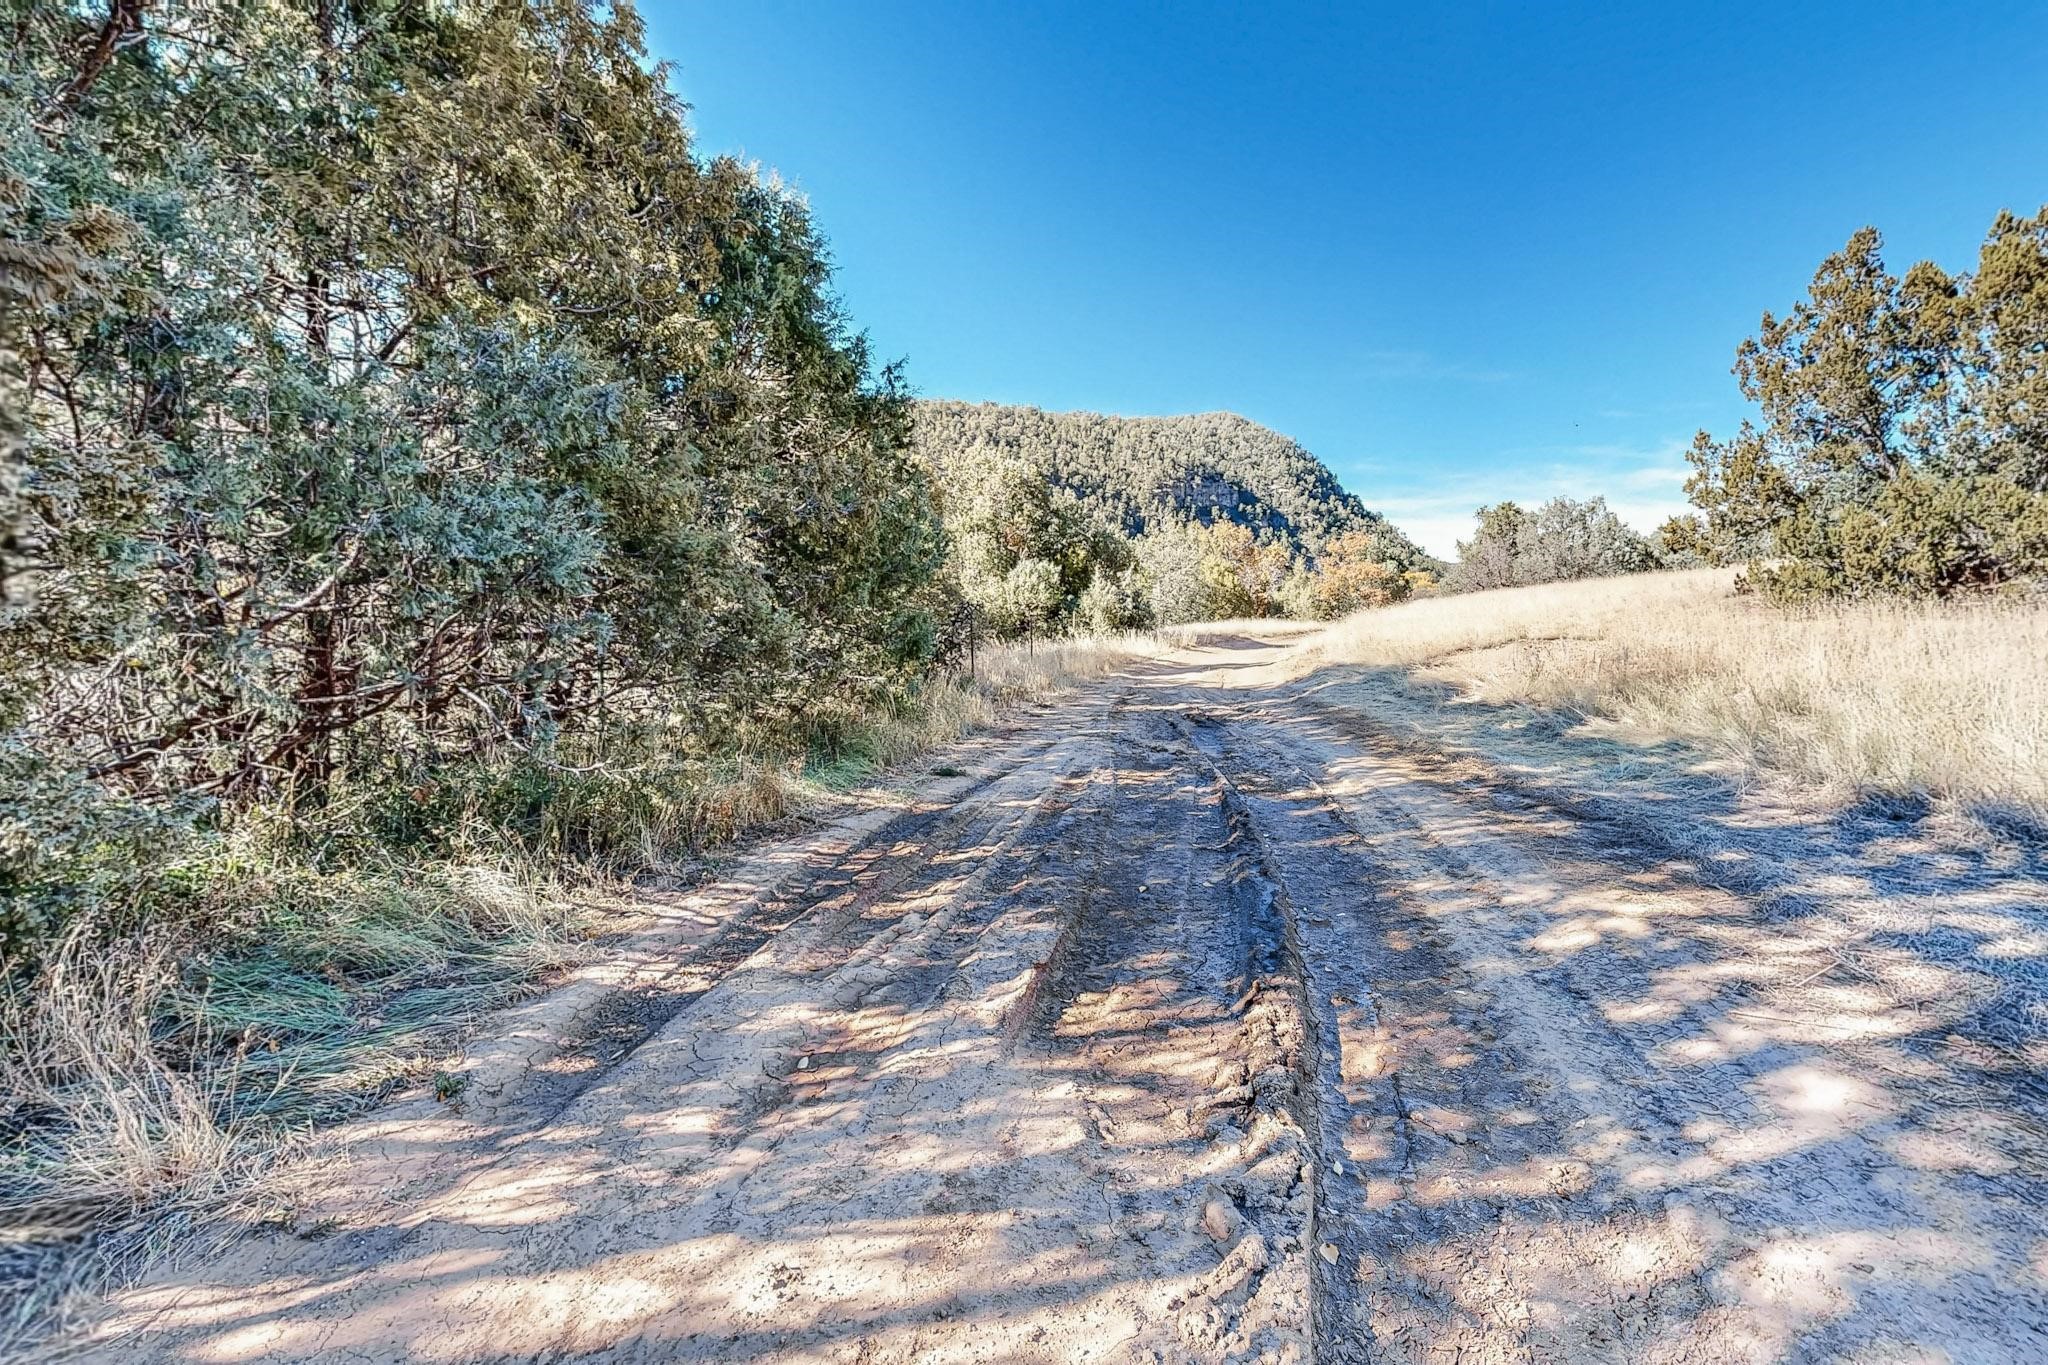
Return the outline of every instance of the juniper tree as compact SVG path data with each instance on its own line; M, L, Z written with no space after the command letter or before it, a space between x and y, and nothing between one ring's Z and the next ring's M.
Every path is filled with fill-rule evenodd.
M1724 442L1700 432L1688 456L1695 469L1687 491L1705 517L1708 537L1721 557L1750 561L1746 581L1780 597L1881 592L1942 595L2048 574L2048 218L2048 208L2029 220L2003 212L1986 235L1975 274L1952 275L1924 261L1897 278L1886 271L1876 230L1865 228L1822 264L1805 296L1782 318L1770 314L1738 351L1735 374L1761 416Z
M823 248L800 201L731 160L701 158L631 7L556 0L414 6L363 0L258 0L93 8L0 0L0 299L13 473L12 545L34 586L0 609L6 804L81 782L110 801L267 793L316 800L336 780L395 781L424 766L608 726L656 722L683 748L718 744L736 728L898 686L932 648L921 595L942 550L896 372L876 365L833 301ZM38 857L42 835L0 841Z

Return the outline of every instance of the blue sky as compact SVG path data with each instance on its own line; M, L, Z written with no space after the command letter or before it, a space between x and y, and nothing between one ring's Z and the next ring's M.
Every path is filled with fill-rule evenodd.
M833 248L840 294L883 358L903 357L918 393L1140 415L1230 409L1294 436L1431 549L1446 554L1480 502L1600 493L1645 529L1682 504L1680 451L1700 426L1724 433L1744 415L1728 366L1763 310L1793 303L1821 258L1866 222L1883 230L1894 270L1924 257L1962 268L2000 207L2031 212L2048 197L2048 0L1998 4L1374 5L647 2L650 46L691 106L702 149L753 159L805 193Z

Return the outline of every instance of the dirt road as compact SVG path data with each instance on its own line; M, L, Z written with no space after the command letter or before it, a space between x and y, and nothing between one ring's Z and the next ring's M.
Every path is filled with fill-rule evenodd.
M122 1295L95 1338L100 1359L188 1361L2015 1361L2048 1359L2048 1228L2034 959L2048 953L2048 887L2025 849L1949 845L1893 812L1819 818L1677 772L1683 756L1598 749L1530 719L1462 711L1361 673L1280 679L1272 643L1233 638L1143 666L952 755L966 772L757 855L674 905L597 975L510 1018L451 1105L420 1097L348 1129L344 1156L286 1218Z

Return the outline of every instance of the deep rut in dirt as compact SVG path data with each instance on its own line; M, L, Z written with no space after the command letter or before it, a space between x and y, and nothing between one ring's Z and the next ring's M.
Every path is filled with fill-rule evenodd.
M1317 697L1236 682L1267 654L1248 639L1184 651L1047 711L1029 730L977 743L971 778L762 851L712 886L678 897L623 971L524 1016L510 1043L480 1044L477 1092L461 1112L415 1098L341 1132L337 1163L302 1195L296 1227L327 1234L257 1233L115 1297L88 1346L118 1360L1297 1361L2002 1361L2040 1358L2048 1315L2043 1124L2009 1073L1980 1074L1909 1009L1837 963L1845 928L1883 910L1820 877L1763 905L1652 808L1546 799ZM1824 1025L1764 1023L1825 1006Z

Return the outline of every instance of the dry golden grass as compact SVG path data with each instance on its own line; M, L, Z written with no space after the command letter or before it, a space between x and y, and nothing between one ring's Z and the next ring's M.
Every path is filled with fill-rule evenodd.
M1786 611L1733 592L1733 571L1699 570L1557 584L1416 601L1349 617L1294 649L1289 667L1299 676L1324 663L1399 667L1455 685L1476 700L1558 708L1689 741L1760 772L1839 792L1911 793L2048 815L2048 604L2037 599L1942 603L1855 603Z
M11 1358L62 1324L76 1302L98 1284L124 1277L162 1248L162 1229L203 1219L228 1193L251 1186L292 1135L282 1131L259 1137L252 1125L231 1116L228 1102L238 1077L233 1057L194 1071L172 1066L163 1055L152 1025L158 1003L175 987L176 967L168 955L101 941L76 931L51 948L33 982L0 981L0 1132L9 1136L0 1150L0 1252L13 1265L0 1282L0 1357Z
M834 801L882 773L993 722L1004 706L1053 694L1168 647L1154 637L1134 635L987 646L978 651L973 676L940 673L913 694L877 705L823 700L808 719L809 731L789 726L750 733L730 753L707 758L683 758L664 733L630 733L583 741L545 771L545 799L536 799L522 836L525 854L614 868L661 865L681 853L719 845ZM487 805L470 810L456 823L479 830L490 846L493 815Z
M575 910L519 869L474 862L326 871L245 853L222 858L210 877L206 927L165 919L116 938L84 918L42 949L31 965L0 970L0 1256L13 1264L0 1278L0 1357L44 1328L73 1291L123 1275L148 1259L173 1232L205 1224L225 1199L247 1191L316 1116L343 1112L381 1083L420 1072L429 1049L472 1016L525 992L531 980L585 953ZM352 964L348 984L307 967L322 960ZM357 1005L375 1000L375 1019Z
M677 846L724 842L782 818L812 810L884 773L993 723L1007 706L1040 699L1101 677L1137 659L1159 655L1166 646L1154 637L1137 634L984 646L977 653L973 674L943 675L931 679L910 699L862 713L840 734L835 753L822 759L797 753L758 756L739 762L723 775L693 782L674 827L636 829L630 845L642 848L641 862L655 863Z
M0 990L0 1079L10 1107L35 1108L50 1142L32 1154L25 1149L7 1164L0 1214L21 1215L58 1197L69 1207L137 1208L172 1188L203 1195L228 1179L242 1152L235 1125L218 1119L220 1092L231 1083L226 1073L204 1079L167 1067L152 1035L152 1012L175 978L175 966L165 955L99 942L88 933L71 933L44 958L33 995L16 984Z
M1160 653L1161 640L1150 635L1134 634L1012 644L985 648L978 653L972 688L996 703L1038 698L1084 682L1099 680L1123 666Z

